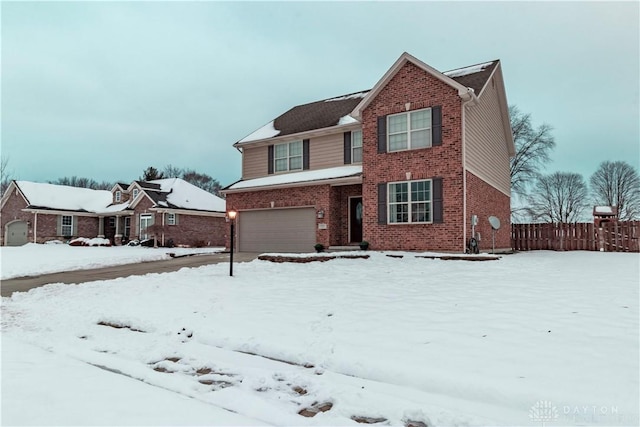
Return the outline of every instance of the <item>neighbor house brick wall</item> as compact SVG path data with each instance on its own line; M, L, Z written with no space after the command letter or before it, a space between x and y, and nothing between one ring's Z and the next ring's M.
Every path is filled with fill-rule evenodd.
M495 249L510 249L511 245L510 236L511 232L510 219L510 197L495 188L468 171L467 174L467 203L468 221L467 228L468 238L472 237L471 216L478 215L478 224L475 228L475 231L480 233L481 239L479 243L480 251L489 251L492 247L492 229L488 220L488 216L495 216L500 220L501 226L495 236Z
M197 216L177 213L177 225L164 225L164 241L166 245L168 240L172 239L175 245L198 246L224 246L226 242L226 222L225 217ZM165 215L165 224L166 224L166 213ZM157 214L161 217L162 214Z
M1 245L5 245L5 233L7 224L16 220L29 221L33 221L33 214L22 212L22 209L26 208L27 204L24 199L20 194L16 194L16 190L14 188L11 194L7 200L6 204L2 207L2 211L0 217L0 223L1 225L0 229L1 237L0 235ZM28 238L30 242L33 241L33 229L30 225L28 228Z
M363 181L364 221L363 239L369 241L372 249L413 250L464 251L463 222L463 189L461 100L455 89L411 63L406 63L362 112L363 144ZM411 174L410 180L428 179L438 177L443 178L443 223L412 225L403 224L385 225L378 224L378 184L399 181L407 181L407 173ZM379 154L377 145L377 117L407 111L406 103L410 103L408 111L437 106L442 106L442 145L421 149Z

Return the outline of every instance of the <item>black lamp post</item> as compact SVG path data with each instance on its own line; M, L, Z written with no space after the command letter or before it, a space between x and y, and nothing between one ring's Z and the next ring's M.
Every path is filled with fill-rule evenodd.
M231 224L230 229L231 229L230 234L231 232L230 239L230 276L233 276L233 262L234 248L235 232L234 230L235 220L237 213L234 209L228 210L228 216Z

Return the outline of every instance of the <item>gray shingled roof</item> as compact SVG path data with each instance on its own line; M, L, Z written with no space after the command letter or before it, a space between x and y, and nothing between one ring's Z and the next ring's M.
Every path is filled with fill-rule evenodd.
M276 118L273 123L273 127L279 132L274 137L279 137L338 125L342 118L349 115L362 100L370 90L363 91L296 106ZM452 79L465 86L473 89L476 94L480 93L497 64L497 59L484 64L490 64L479 71L453 77ZM244 141L235 144L243 145ZM471 68L476 66L464 67Z

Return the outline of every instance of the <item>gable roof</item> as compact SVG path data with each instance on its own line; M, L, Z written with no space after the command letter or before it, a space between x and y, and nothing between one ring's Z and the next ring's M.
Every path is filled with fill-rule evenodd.
M144 181L137 181L147 195L154 203L156 207L165 208L220 212L226 212L226 204L225 200L196 186L191 184L184 180L179 178L169 178L142 182Z
M472 98L481 93L500 61L496 60L443 72L439 72L430 66L405 52L400 57L372 89L353 93L310 103L296 106L234 144L235 148L246 144L269 139L358 122L360 113L406 62L411 62L456 89L462 97Z

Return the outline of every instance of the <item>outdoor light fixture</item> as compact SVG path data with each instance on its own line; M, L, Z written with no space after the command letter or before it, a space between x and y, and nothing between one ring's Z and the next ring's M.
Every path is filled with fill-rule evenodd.
M317 214L317 218L319 219L323 219L325 213L323 209L319 209L321 210L318 210Z
M237 215L237 211L233 209L228 211L227 215L231 223L230 232L230 276L233 276L233 262L234 246L234 242L235 238L234 231L235 219Z

